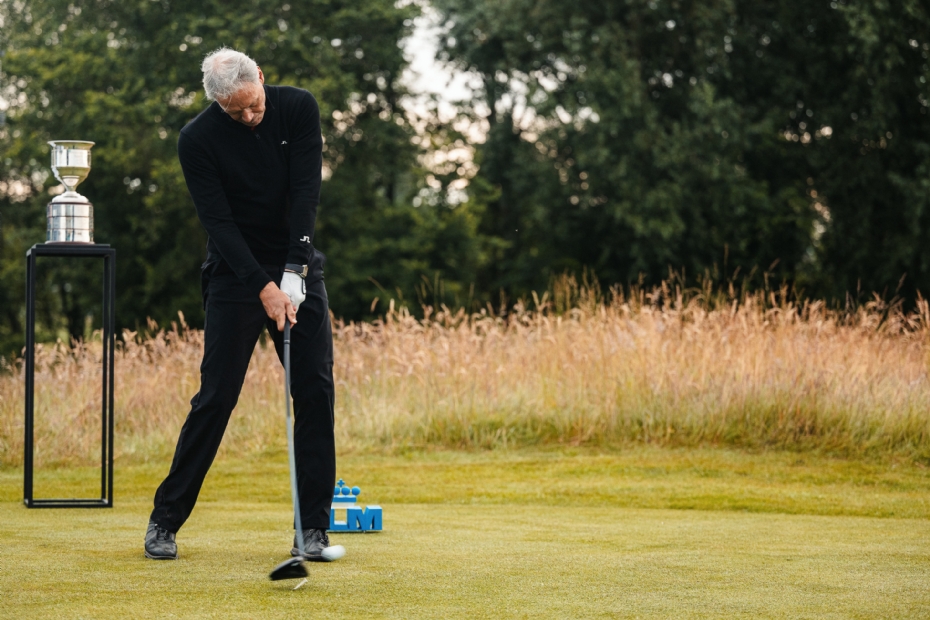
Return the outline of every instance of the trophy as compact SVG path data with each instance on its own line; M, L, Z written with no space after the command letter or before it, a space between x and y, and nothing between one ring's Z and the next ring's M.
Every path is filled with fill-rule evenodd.
M54 175L64 186L66 191L52 199L47 208L47 243L73 242L82 243L93 243L93 207L89 200L74 190L87 177L91 168L90 150L95 143L89 141L67 140L57 140L48 142L51 147L51 165Z

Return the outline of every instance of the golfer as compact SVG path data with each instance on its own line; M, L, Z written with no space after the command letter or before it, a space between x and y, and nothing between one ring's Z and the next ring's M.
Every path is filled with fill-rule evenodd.
M313 248L314 229L321 184L322 143L318 103L309 92L297 88L264 85L264 74L253 60L241 53L224 47L207 56L202 65L205 95L214 102L181 130L178 145L180 163L199 218L208 235L207 254L201 276L205 313L204 354L201 366L201 384L180 433L170 471L157 490L145 540L145 556L154 559L177 559L176 534L190 515L239 396L250 358L262 329L267 327L280 359L283 355L283 328L286 320L292 324L291 350L297 473L302 528L300 533L304 538L308 560L322 560L321 551L329 545L327 534L335 475L333 349L327 297L323 280L324 256Z

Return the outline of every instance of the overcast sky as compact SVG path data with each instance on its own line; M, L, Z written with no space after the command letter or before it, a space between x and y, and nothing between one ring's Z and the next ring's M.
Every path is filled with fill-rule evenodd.
M415 20L414 32L405 42L404 50L410 64L403 77L403 81L415 98L406 105L416 111L418 106L416 96L434 94L447 102L467 98L470 92L468 87L470 76L462 72L454 73L435 60L439 30L437 13L428 6L423 8L423 14ZM453 108L447 104L441 107L440 112L450 115Z

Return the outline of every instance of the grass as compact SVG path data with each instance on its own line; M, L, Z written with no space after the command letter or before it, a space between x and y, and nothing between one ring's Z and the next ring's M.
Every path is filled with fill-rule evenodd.
M196 511L179 536L182 559L175 563L145 561L141 555L141 539L153 492L168 462L118 466L114 510L26 510L21 504L21 470L0 469L0 523L4 523L0 561L1 617L111 617L246 618L335 617L613 617L815 617L820 618L927 617L930 609L930 471L904 458L870 462L773 451L758 453L721 449L672 449L642 446L621 450L559 448L483 451L412 451L391 454L351 453L340 456L339 475L363 488L361 501L381 504L385 512L384 533L338 536L349 552L339 563L311 566L311 580L303 587L267 581L266 574L289 550L289 506L285 455L276 449L242 458L221 456L209 476ZM75 468L42 471L42 489L49 494L70 493L93 478L90 470Z
M911 314L877 301L846 311L829 310L817 302L794 304L786 295L684 292L665 285L651 292L613 290L607 297L568 278L557 282L550 297L471 315L429 309L421 320L400 309L371 324L335 323L339 475L363 488L362 500L385 508L385 533L338 537L350 553L334 565L312 566L311 582L295 591L264 578L290 547L290 512L284 444L281 370L270 347L258 346L236 411L196 512L180 534L181 561L156 563L142 559L141 540L153 492L165 471L190 398L197 389L203 335L180 322L168 329L125 334L116 361L116 508L112 510L28 510L21 506L23 381L20 361L0 372L0 617L440 617L927 617L930 613L930 377L930 307L921 300ZM94 496L99 442L99 341L41 346L37 351L36 496Z
M472 315L440 309L419 320L401 309L372 324L335 323L338 445L355 451L420 449L433 446L476 448L583 445L734 446L759 450L768 448L872 458L892 455L930 463L930 308L922 299L912 314L876 301L848 311L828 310L821 302L792 303L785 295L683 292L664 285L652 292L614 290L607 297L568 278L557 282L552 295L528 305L519 302L502 315L490 309ZM126 332L116 360L117 456L125 462L160 460L170 452L198 385L203 333L184 327L183 321L164 332L151 324L148 336ZM40 463L93 463L99 440L99 341L75 346L44 345L38 350L36 456ZM239 455L281 448L282 375L272 348L259 345L223 448ZM0 375L0 464L22 463L22 366L16 365Z

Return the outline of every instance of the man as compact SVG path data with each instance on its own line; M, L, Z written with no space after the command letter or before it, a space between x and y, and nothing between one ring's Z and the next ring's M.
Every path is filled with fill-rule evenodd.
M327 298L322 273L324 256L312 246L321 181L322 142L318 104L310 93L296 88L265 86L263 73L252 59L226 47L207 55L202 65L205 94L214 102L181 131L178 143L179 160L199 217L208 234L207 259L201 271L205 313L205 341L200 390L192 399L190 412L182 428L169 474L157 489L145 541L145 556L154 559L177 559L176 533L189 517L240 393L248 364L261 331L266 325L281 359L284 321L292 323L292 395L294 399L297 473L303 533L296 533L292 554L297 555L296 535L303 534L309 560L324 560L320 553L327 546L332 492L335 481L333 350Z

